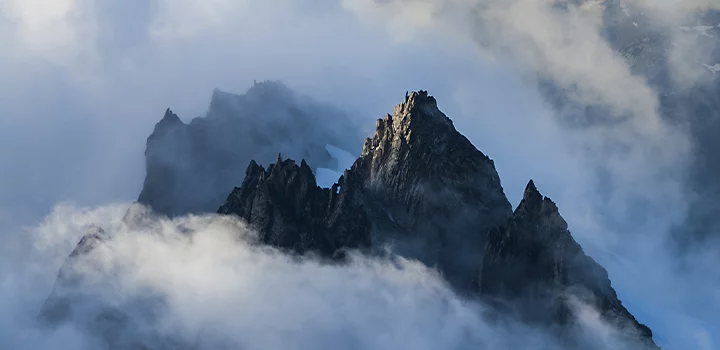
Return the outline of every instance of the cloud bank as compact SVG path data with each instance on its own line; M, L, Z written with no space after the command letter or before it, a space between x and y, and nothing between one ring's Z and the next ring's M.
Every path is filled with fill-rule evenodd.
M16 278L3 280L2 298L14 302L0 320L3 324L3 344L16 349L79 348L100 346L101 342L84 332L83 321L103 309L85 309L74 315L74 322L54 330L38 328L24 315L32 314L35 294L13 294L12 284L35 288L37 274L47 269L48 262L66 254L73 235L69 231L100 223L112 238L107 244L99 246L83 259L76 270L92 283L82 286L82 291L99 298L107 305L120 307L137 327L124 335L125 340L140 336L147 345L176 347L177 342L201 348L328 349L340 347L358 349L462 349L477 348L500 349L570 349L549 333L506 320L486 317L490 310L481 304L461 298L454 294L436 272L417 262L395 257L370 259L356 254L348 265L327 264L311 258L294 258L270 248L255 244L255 234L232 217L208 216L189 216L171 220L158 218L122 221L127 207L119 205L89 209L65 205L58 208L39 225L27 231L33 245L26 257L11 264ZM578 345L588 349L632 349L634 345L619 342L619 332L602 323L593 309L578 305L582 310L577 331Z

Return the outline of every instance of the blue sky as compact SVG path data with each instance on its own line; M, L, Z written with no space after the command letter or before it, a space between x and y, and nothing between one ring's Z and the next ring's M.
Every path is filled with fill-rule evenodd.
M627 67L601 42L591 12L561 21L538 1L514 1L493 10L498 19L479 25L466 19L463 6L478 1L454 1L456 8L443 12L420 0L410 7L398 0L382 8L361 0L275 0L261 3L241 0L185 1L1 0L0 5L0 44L12 53L0 58L0 182L0 218L6 227L2 239L17 240L22 225L35 225L61 201L90 207L136 199L144 176L142 157L145 139L168 106L186 121L205 113L213 87L240 94L256 80L279 79L301 92L338 105L373 128L374 121L400 102L406 90L426 89L438 99L441 108L478 148L495 160L507 195L516 205L528 180L532 177L542 192L555 200L579 243L608 269L621 298L641 321L648 323L668 349L714 349L720 342L717 318L720 303L717 261L705 252L695 252L690 272L674 271L675 257L662 245L670 227L681 218L685 203L680 177L688 154L688 136L662 123L656 114L652 90L641 80L628 75ZM580 88L579 100L600 101L635 116L620 128L568 130L557 123L558 115L544 104L532 77L539 72ZM598 166L611 181L610 188L599 188ZM625 145L626 153L607 152L605 145ZM478 47L474 30L485 31L488 38ZM578 52L595 52L590 67ZM641 207L638 216L625 215ZM669 172L679 172L678 177L663 176ZM388 12L398 17L389 21Z

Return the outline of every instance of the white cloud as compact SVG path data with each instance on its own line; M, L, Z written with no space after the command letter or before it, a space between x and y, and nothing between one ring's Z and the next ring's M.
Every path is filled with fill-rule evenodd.
M581 102L606 104L619 113L633 113L643 125L643 130L653 132L659 127L657 117L657 100L652 91L641 78L633 77L624 61L614 52L600 35L602 9L598 5L571 9L564 13L552 6L552 2L536 0L497 1L485 0L455 0L438 2L422 0L375 1L371 0L343 0L347 7L364 14L380 14L398 18L388 24L395 29L398 24L408 27L431 27L444 29L476 41L482 48L502 57L518 60L522 66L531 72L550 76L566 88L577 88L579 93L575 96Z
M157 333L197 344L201 348L215 348L221 343L230 348L295 349L329 349L337 347L374 350L406 348L421 349L450 349L481 348L504 349L528 348L563 349L548 333L512 322L487 320L484 315L487 310L483 305L457 297L435 272L417 262L400 259L373 259L357 255L349 265L324 264L310 258L294 259L273 249L252 244L254 236L243 224L231 218L214 216L193 216L168 220L146 220L140 225L126 225L120 221L124 213L120 205L90 210L60 207L38 227L29 231L33 239L43 242L65 240L68 228L81 228L102 221L114 239L90 252L82 272L112 288L96 290L102 298L112 305L123 305L147 297L160 298L164 307L157 309L161 318L147 324ZM95 343L68 325L56 331L42 331L25 322L10 325L7 321L33 309L20 289L32 286L37 271L28 266L47 265L48 250L32 250L32 258L10 262L18 269L12 280L5 274L1 282L3 302L16 302L0 319L7 327L0 334L0 341L20 349L43 349ZM621 349L626 346L617 339L618 330L610 330L596 316L583 316L581 326L594 349ZM142 315L126 307L129 315L142 324ZM585 310L582 315L591 315L593 311ZM40 288L35 294L40 294L47 289Z
M609 45L600 33L602 9L599 2L591 2L581 7L570 7L566 10L559 10L552 1L528 0L501 1L483 0L451 0L447 1L411 0L378 1L368 0L344 0L346 6L362 14L385 15L390 22L391 31L399 25L406 27L428 27L438 29L450 36L459 36L477 43L480 48L509 65L520 67L524 73L553 79L561 88L568 89L570 97L582 105L601 105L610 110L602 116L609 121L593 126L582 109L568 111L570 118L579 118L581 123L589 122L589 126L577 128L563 135L569 147L583 149L588 165L600 167L606 171L617 196L609 206L618 209L618 213L628 211L623 206L634 198L661 195L665 199L651 202L683 201L682 188L678 184L689 158L690 144L687 133L669 125L660 117L657 93L641 77L632 75L629 66ZM659 186L666 190L661 194L652 189ZM627 164L633 164L633 172L627 171Z
M10 34L11 44L19 45L23 49L40 56L46 60L56 64L66 65L84 56L94 54L94 43L97 27L94 10L95 0L59 0L55 1L39 0L1 0L0 5L0 25ZM9 49L7 53L14 54Z

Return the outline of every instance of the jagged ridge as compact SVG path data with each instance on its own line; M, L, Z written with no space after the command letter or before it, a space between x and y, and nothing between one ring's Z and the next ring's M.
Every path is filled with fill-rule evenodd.
M328 229L327 218L352 211L360 219L351 223L336 219L334 224L355 247L365 247L369 231L372 249L392 241L396 253L437 267L451 284L461 291L472 293L475 289L484 298L501 299L512 304L523 319L544 324L568 324L574 321L570 296L596 307L608 321L630 330L632 339L643 339L653 348L652 333L625 309L612 288L606 271L583 251L571 235L554 202L540 194L532 181L528 184L522 201L513 213L504 194L493 162L456 131L451 121L438 109L436 100L424 91L410 93L394 112L377 121L375 137L366 140L362 154L332 189L321 189L316 186L311 170L304 161L299 167L292 161L280 159L266 171L253 161L248 168L247 176L241 187L235 189L219 212L238 214L259 229L266 243L292 248L299 241L303 251L312 250L331 255L343 246L330 246L325 241L337 233ZM334 200L341 197L354 206L342 207Z
M217 212L224 214L236 214L252 225L260 234L260 240L264 243L302 253L309 251L318 252L325 256L332 256L341 249L369 247L370 224L366 215L349 197L354 195L352 186L344 186L346 182L343 177L330 189L317 187L316 179L307 163L303 159L299 167L293 160L283 160L279 154L277 162L269 166L267 170L252 160L248 166L245 179L240 187L233 190L226 202Z
M362 139L356 128L345 114L333 108L296 93L280 82L259 82L252 87L243 95L236 95L214 90L206 117L195 118L188 124L183 123L177 115L168 108L148 139L145 153L147 176L137 201L153 208L156 212L171 216L193 213L206 213L215 211L224 201L229 190L238 185L241 179L239 175L252 158L264 163L271 162L278 152L297 158L307 159L313 166L334 168L335 162L325 148L329 144L345 149L357 148Z
M404 102L396 107L393 114L378 120L375 137L366 140L362 154L331 190L318 189L308 166L293 167L291 162L279 160L266 171L252 162L242 187L235 189L219 212L237 214L258 228L267 242L286 242L279 245L287 247L299 244L303 251L309 249L323 252L328 255L341 248L365 246L371 235L373 247L378 248L386 244L394 244L394 251L402 255L420 260L431 266L438 266L450 282L464 290L470 289L475 281L487 230L504 222L511 214L511 207L504 194L493 161L479 151L455 129L451 121L438 108L435 99L424 91L408 93ZM327 245L328 240L348 243L352 245Z
M555 203L550 198L542 196L531 179L527 186L522 200L507 223L490 234L485 252L481 271L479 288L483 296L521 302L525 307L519 309L522 317L532 322L556 322L562 324L572 323L576 318L573 303L577 300L600 311L603 318L631 337L642 339L651 347L655 347L650 329L637 321L623 305L612 286L606 270L590 257L586 255L581 247L573 238Z

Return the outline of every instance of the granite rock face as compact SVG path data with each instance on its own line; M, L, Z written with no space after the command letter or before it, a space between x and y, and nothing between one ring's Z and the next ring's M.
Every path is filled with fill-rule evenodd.
M301 251L309 249L332 255L339 249L371 246L378 249L391 244L394 252L437 267L453 285L468 291L475 281L487 232L511 216L511 207L505 196L492 160L479 151L455 129L452 123L438 108L436 100L425 91L411 92L392 114L378 121L375 136L366 140L362 154L331 189L321 189L316 186L311 170L304 161L299 167L292 162L279 160L266 171L252 161L242 186L234 190L219 212L239 215L257 228L266 242L283 247L299 247Z
M531 181L519 206L513 213L492 162L455 129L452 123L438 108L435 99L424 91L410 93L393 113L378 121L375 136L365 141L363 153L331 189L317 187L312 171L304 160L298 165L281 157L266 170L253 161L247 169L247 175L241 187L235 188L219 212L225 214L237 214L259 230L265 243L299 252L315 251L329 257L346 248L378 249L389 243L394 253L435 266L458 291L468 294L479 291L480 297L489 301L500 301L521 312L518 316L527 321L548 325L573 324L573 299L598 308L606 320L627 331L629 339L642 339L650 349L655 347L650 329L637 322L620 301L612 287L606 270L585 254L571 235L555 204L541 195Z
M363 137L347 116L338 110L298 94L279 82L259 82L252 87L243 95L236 95L214 90L208 113L203 117L195 118L188 124L183 123L169 108L148 139L145 153L147 174L138 201L153 208L156 212L171 216L193 213L205 213L214 212L227 196L228 190L239 184L245 167L252 158L262 163L270 163L279 152L295 158L307 159L315 167L334 167L334 161L325 148L329 144L347 150L358 148Z
M600 312L605 321L616 326L630 339L640 339L650 348L657 348L652 339L652 332L648 327L638 322L630 312L625 308L612 287L606 270L585 253L581 247L573 238L555 203L550 199L541 195L531 180L526 189L522 200L507 223L489 235L480 272L479 289L483 297L509 302L525 321L547 324L571 324L575 318L574 301L590 305Z
M425 91L411 92L402 104L396 106L393 113L378 121L376 135L365 142L362 155L351 169L363 180L366 208L374 224L374 245L391 244L397 253L420 260L430 266L437 266L451 284L466 290L474 282L488 231L504 222L511 214L511 206L505 195L492 160L473 146L468 139L456 130L451 120L438 109L437 101Z
M218 212L224 214L236 214L253 226L259 233L261 242L297 253L317 252L326 257L331 257L343 249L366 248L370 246L370 223L359 202L355 199L361 197L356 192L357 188L347 184L344 176L330 189L318 187L312 170L304 160L298 165L292 160L283 160L279 155L276 163L270 165L267 170L253 161L248 166L245 179L240 188L235 188Z

